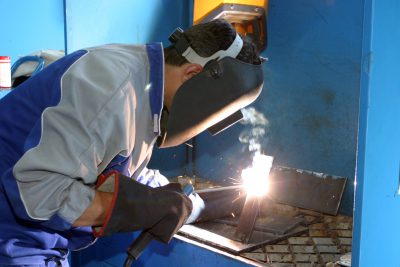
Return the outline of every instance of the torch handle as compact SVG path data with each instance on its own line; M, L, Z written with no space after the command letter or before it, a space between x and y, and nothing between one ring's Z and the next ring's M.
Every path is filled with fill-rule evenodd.
M132 244L128 247L127 252L128 255L124 264L124 267L128 267L132 265L133 260L137 260L148 245L154 238L154 237L149 231L145 230L146 231L142 231L140 235L134 240ZM188 196L194 191L194 189L192 185L188 184L182 190L185 195Z

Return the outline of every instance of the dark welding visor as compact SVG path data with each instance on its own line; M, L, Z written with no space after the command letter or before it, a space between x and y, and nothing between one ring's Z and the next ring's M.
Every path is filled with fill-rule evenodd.
M261 92L263 84L263 73L261 64L259 65L249 64L230 57L224 57L223 59L208 63L201 72L187 81L179 88L174 97L171 108L168 115L163 114L164 128L162 125L162 133L157 142L158 146L163 148L175 146L183 143L207 129L213 134L217 133L241 119L240 109L245 107L254 101Z

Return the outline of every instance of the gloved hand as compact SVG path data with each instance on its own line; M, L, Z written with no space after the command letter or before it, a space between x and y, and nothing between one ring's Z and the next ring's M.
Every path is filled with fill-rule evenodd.
M141 229L148 230L156 238L163 242L168 243L173 236L180 228L184 224L192 210L192 204L188 197L183 194L180 185L176 183L172 183L162 187L152 188L141 184L130 178L116 172L112 172L105 177L99 178L97 190L105 192L114 192L113 202L106 221L102 227L92 229L96 237L105 236L120 232L131 232Z
M205 209L205 203L203 199L196 193L193 193L189 195L189 197L192 203L192 211L186 222L186 224L190 224L195 222L196 221L197 221L201 214Z
M189 196L193 206L192 212L188 219L186 223L188 224L198 222L203 222L226 217L240 214L243 207L245 201L246 195L245 193L238 190L225 190L217 191L201 190Z

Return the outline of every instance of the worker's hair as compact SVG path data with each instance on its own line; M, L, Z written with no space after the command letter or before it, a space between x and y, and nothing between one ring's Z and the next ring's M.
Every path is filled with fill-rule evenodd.
M191 46L200 56L205 57L211 56L211 55L220 50L226 50L232 43L236 36L236 32L229 22L222 19L218 19L205 23L195 25L184 31L184 35L188 40ZM243 46L240 52L236 58L242 61L253 64L260 64L261 62L255 46L248 38L243 38ZM164 51L165 63L176 66L180 66L189 62L183 56L179 54L173 45L165 48Z

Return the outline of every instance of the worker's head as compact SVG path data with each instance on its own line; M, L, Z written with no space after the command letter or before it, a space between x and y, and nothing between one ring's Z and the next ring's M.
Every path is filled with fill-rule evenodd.
M183 32L191 47L200 56L206 58L221 50L227 50L235 39L236 35L236 32L230 23L223 19L218 19L206 23L194 25ZM176 91L184 82L203 70L203 66L195 62L190 62L178 52L174 45L164 48L164 56L166 65L166 69L165 100L165 105L169 108L172 102L173 97ZM255 64L260 64L260 58L255 46L249 38L243 38L243 46L236 58L244 62Z
M218 51L228 49L236 37L236 32L230 23L222 19L218 19L206 23L194 25L183 32L190 45L201 57L208 57ZM243 46L236 58L242 61L253 64L261 64L260 59L254 44L248 39L243 39ZM174 44L164 49L165 62L170 65L179 66L190 62L176 50Z
M164 49L165 64L165 76L164 103L169 114L164 116L164 124L163 137L159 139L159 146L164 147L173 146L184 142L208 128L212 127L228 117L232 119L232 114L236 115L235 121L230 120L222 126L214 127L213 132L217 132L232 122L236 122L238 116L237 111L255 100L262 88L263 80L261 66L261 60L254 45L248 40L243 40L227 21L220 19L205 23L196 25L184 31L178 29L171 35L170 40L173 44Z

